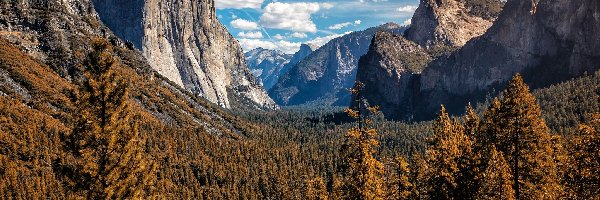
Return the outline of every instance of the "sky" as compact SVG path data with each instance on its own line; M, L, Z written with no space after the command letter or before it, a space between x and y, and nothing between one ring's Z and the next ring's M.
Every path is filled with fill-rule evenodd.
M405 25L410 24L410 20L419 4L419 0L215 0L218 18L239 41L245 52L259 47L270 49L280 50L291 55L298 50L301 44L308 43L320 46L332 39L354 31L362 30L390 22Z

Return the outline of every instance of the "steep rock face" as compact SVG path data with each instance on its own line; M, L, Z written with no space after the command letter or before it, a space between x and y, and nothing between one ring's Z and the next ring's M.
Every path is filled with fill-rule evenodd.
M510 0L506 5L503 13L485 35L470 42L458 51L447 57L443 57L432 62L423 73L421 80L421 90L425 95L423 100L427 100L425 107L429 111L441 103L453 105L464 105L465 101L479 101L488 93L503 85L516 73L522 73L529 84L534 88L542 87L578 76L587 72L591 74L600 68L600 39L597 33L600 31L600 2L593 0L574 1L566 0L542 0L536 5L532 5L532 1ZM459 106L454 111L461 111Z
M374 34L379 31L385 31L399 33L403 32L404 28L396 24L389 23L378 27L368 29L364 31L359 31L334 39L311 54L291 69L288 73L281 77L276 85L269 91L269 95L280 105L297 105L311 103L322 105L348 105L350 102L350 95L346 89L352 87L355 80L359 57L366 54Z
M146 0L142 2L93 0L98 7L101 19L120 37L141 46L141 50L153 68L170 80L192 92L207 99L212 102L226 108L232 108L232 99L236 102L248 102L259 108L275 108L274 103L269 97L245 64L244 55L237 41L216 18L214 0L169 0L165 1L151 0ZM114 6L130 13L112 15ZM139 32L144 32L141 39Z
M262 82L263 87L268 90L276 83L278 79L281 74L284 67L286 65L290 62L292 55L286 54L281 51L275 50L270 50L261 48L257 48L244 54L248 66L252 72L255 77L259 78Z
M409 119L411 114L413 105L412 98L415 94L412 86L418 83L418 74L420 74L432 57L426 49L413 42L408 40L402 36L384 32L378 32L374 37L370 47L369 52L360 59L357 75L357 81L361 82L365 85L361 94L368 103L379 106L386 117L395 119L398 118ZM353 97L352 106L357 107L358 102L356 97Z
M422 0L412 19L412 25L406 32L406 36L409 40L413 41L422 46L431 46L442 45L454 47L459 47L463 45L472 38L482 35L492 24L495 19L502 10L504 4L502 0Z
M363 103L380 106L381 110L387 118L409 120L420 117L415 115L419 112L421 103L419 90L421 73L432 60L446 55L465 44L465 42L484 33L498 16L504 5L503 1L497 0L464 1L460 0L422 0L412 19L413 23L403 36L384 33L378 33L374 38L368 53L360 59L357 80L365 84L362 94ZM356 108L359 102L353 96L352 106Z

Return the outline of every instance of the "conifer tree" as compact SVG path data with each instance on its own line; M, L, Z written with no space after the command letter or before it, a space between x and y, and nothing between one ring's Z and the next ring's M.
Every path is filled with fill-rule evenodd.
M412 199L417 199L417 193L415 184L413 184L412 179L413 175L411 171L410 165L404 156L400 156L396 158L396 162L397 168L396 167L397 180L395 184L396 188L397 197L394 199L401 199L399 200L407 199L405 200Z
M93 51L87 57L84 63L86 69L84 73L85 79L77 103L79 109L77 114L78 120L69 138L66 142L68 148L74 155L76 162L68 166L72 172L68 176L77 194L89 199L139 199L145 195L144 190L152 183L155 176L154 166L144 152L144 140L139 131L137 120L131 108L128 90L129 85L124 78L119 76L115 71L119 63L112 55L111 46L104 40L98 40L93 45Z
M343 177L342 184L339 189L343 199L349 199L368 200L383 199L385 195L383 177L383 164L374 157L375 149L379 144L377 137L377 131L372 128L373 120L367 118L367 114L361 112L360 105L358 110L347 109L348 115L358 120L358 126L349 130L345 136L345 141L341 148L340 152L344 157L339 169ZM363 84L358 82L351 92L359 97ZM377 108L367 108L372 113L377 112Z
M499 151L503 153L510 167L511 174L513 178L512 185L517 199L558 199L562 191L557 172L557 167L554 157L554 152L550 135L549 130L541 116L541 110L534 97L530 92L520 75L516 75L502 94L502 99L493 101L492 104L486 113L485 120L478 142L484 145L495 145Z
M474 199L483 200L515 200L515 193L512 186L512 178L509 167L501 152L497 151L495 146L490 146L483 157L485 169L480 173L476 177L480 185Z
M471 153L471 140L467 137L463 126L456 120L452 121L449 116L444 106L442 106L440 113L434 123L434 135L426 151L425 160L429 168L426 172L426 181L428 198L435 199L463 199L473 195L471 194L463 194L460 187L464 182L469 180L463 180L466 176L462 173L466 167L466 161Z
M589 123L580 125L579 130L579 134L574 137L571 145L570 152L571 161L567 175L567 181L571 196L569 198L578 199L592 199L600 197L600 114L593 114Z

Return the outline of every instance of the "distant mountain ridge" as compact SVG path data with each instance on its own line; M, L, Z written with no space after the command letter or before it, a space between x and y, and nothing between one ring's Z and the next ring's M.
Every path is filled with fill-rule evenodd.
M277 50L271 50L260 48L258 48L245 53L246 62L248 66L252 72L254 76L258 78L263 86L267 90L274 85L279 75L279 71L288 63L292 56L293 55L286 54L281 51Z
M297 105L309 103L326 106L333 105L347 105L350 101L350 97L347 89L351 87L355 81L358 62L359 58L367 53L371 41L376 32L382 31L398 33L401 33L407 28L393 23L389 23L362 31L357 31L332 40L312 53L289 70L286 74L282 76L274 87L269 90L269 95L280 105Z

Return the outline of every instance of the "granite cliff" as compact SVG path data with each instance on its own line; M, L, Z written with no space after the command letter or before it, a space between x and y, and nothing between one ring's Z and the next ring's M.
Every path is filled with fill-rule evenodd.
M572 1L568 0L550 0L532 1L508 0L503 12L495 23L484 35L469 42L462 48L448 56L442 57L432 62L422 74L420 88L423 100L427 100L423 106L424 110L430 112L440 104L456 105L452 107L454 112L461 112L462 108L457 105L464 105L468 101L475 102L483 100L487 94L492 94L508 81L516 73L521 73L532 88L541 88L586 74L592 74L600 68L600 54L597 50L600 46L600 38L597 34L600 30L600 2L593 0Z
M360 59L357 78L356 80L365 84L363 89L362 96L367 103L380 106L382 112L390 119L401 119L410 120L414 118L420 104L420 82L421 74L432 60L445 56L462 46L469 40L485 33L499 14L505 3L498 0L475 1L447 0L436 1L430 0L422 0L412 19L412 24L404 35L396 35L388 33L376 33L368 53ZM356 107L358 102L354 96L351 106Z
M275 108L276 106L245 64L244 54L237 41L216 18L214 0L169 0L165 1L151 0L124 1L120 0L93 0L102 21L121 38L131 42L134 46L141 50L153 69L178 85L225 108L232 108L232 102L243 102L257 108Z

